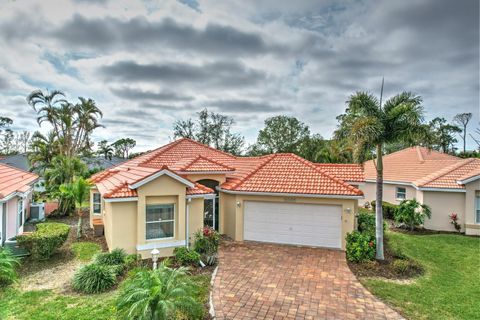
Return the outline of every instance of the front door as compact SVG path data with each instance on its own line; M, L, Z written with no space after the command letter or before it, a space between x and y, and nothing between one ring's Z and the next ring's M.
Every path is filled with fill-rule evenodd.
M219 182L215 180L209 179L198 180L197 182L214 190L216 195L214 199L204 199L204 225L211 227L218 231L219 229L219 194L217 188Z

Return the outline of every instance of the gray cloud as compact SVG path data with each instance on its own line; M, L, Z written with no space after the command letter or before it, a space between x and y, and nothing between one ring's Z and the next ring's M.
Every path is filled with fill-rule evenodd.
M142 108L150 109L152 110L161 112L162 111L169 111L194 109L195 108L191 105L182 105L178 106L165 104L149 103L147 102L145 103L141 103L140 106Z
M255 102L247 100L241 100L231 99L229 100L221 100L211 101L207 103L207 105L213 107L222 112L237 112L243 113L256 112L254 113L262 112L284 111L288 109L284 106L273 105L265 101L259 102Z
M193 97L179 94L175 92L165 90L157 92L151 91L147 91L126 87L121 88L112 88L110 89L112 93L121 98L131 100L156 100L179 101L190 101L194 99Z
M121 61L108 66L100 67L99 71L103 78L109 81L128 82L162 82L170 85L175 84L189 84L203 86L208 85L222 87L236 87L251 86L261 81L266 79L266 74L260 71L251 69L240 63L236 62L219 62L209 63L202 65L194 65L182 63L172 63L142 64L132 61Z
M9 86L9 84L6 79L5 79L1 77L0 78L0 89L7 89Z
M214 24L209 24L203 29L199 30L189 25L181 24L170 18L166 18L159 22L151 22L143 17L138 17L125 21L110 17L89 19L81 15L77 14L65 24L50 33L69 46L83 49L87 46L96 50L100 49L107 50L141 48L162 47L169 46L178 49L196 51L214 55L225 54L243 55L248 54L261 54L279 48L267 44L260 35L241 31L229 26Z

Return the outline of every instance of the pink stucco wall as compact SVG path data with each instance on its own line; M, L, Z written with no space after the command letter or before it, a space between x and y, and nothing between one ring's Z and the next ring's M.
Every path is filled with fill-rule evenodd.
M7 201L7 239L16 235L17 233L17 205L18 199L19 198L15 197Z

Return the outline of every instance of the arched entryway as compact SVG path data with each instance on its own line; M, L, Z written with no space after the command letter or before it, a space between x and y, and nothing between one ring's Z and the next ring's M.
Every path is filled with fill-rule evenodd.
M204 179L202 180L198 180L197 182L205 186L210 188L215 191L216 196L212 199L204 199L204 224L213 228L218 231L219 229L219 193L217 189L219 182L215 180L209 179Z

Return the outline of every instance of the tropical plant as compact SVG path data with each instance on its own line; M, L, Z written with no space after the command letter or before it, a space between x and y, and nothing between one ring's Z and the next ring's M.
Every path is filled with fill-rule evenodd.
M17 280L17 274L15 268L20 264L19 259L12 254L8 249L4 248L0 248L0 287L10 284Z
M399 205L395 212L395 222L404 225L413 231L415 227L423 225L426 217L431 218L431 212L430 207L424 204L421 204L415 199L412 200L403 200Z
M202 229L198 230L194 233L194 250L201 254L208 254L217 252L220 239L220 234L214 229L210 227L206 226Z
M125 264L127 256L126 251L120 248L116 248L109 252L99 253L99 254L95 256L95 261L97 264L114 266L112 265L120 265Z
M194 266L199 264L200 260L200 254L195 251L189 249L185 247L176 247L173 252L176 260L180 265L187 266L191 265Z
M74 274L73 281L73 288L77 291L90 294L94 293L98 293L106 291L112 288L117 282L116 275L114 271L109 266L101 265L95 263L91 263L82 267Z
M83 233L83 227L82 229L83 221L83 217L82 204L88 197L91 184L90 182L81 177L74 179L73 183L63 184L59 187L61 194L65 195L65 197L69 199L73 199L76 205L76 209L78 218L77 231L77 239L81 238Z
M450 222L454 227L457 232L461 232L461 224L458 223L459 218L457 214L456 213L452 213L450 216L449 214Z
M376 227L375 218L375 214L372 212L359 212L358 216L357 217L357 230L363 233L367 233L372 235L375 236ZM386 230L387 226L386 222L384 222L384 230Z
M112 145L109 144L107 140L103 140L99 142L98 143L97 154L104 156L105 159L107 159L111 160L113 155L114 150L112 146Z
M375 235L364 232L354 231L347 234L346 241L346 254L347 260L355 263L369 261L375 259Z
M357 92L350 97L345 114L338 117L340 124L334 135L339 139L349 141L352 147L355 160L359 162L363 161L368 153L375 149L375 164L377 176L376 181L376 202L381 204L383 196L383 149L385 144L389 143L402 142L408 145L414 145L421 141L428 133L423 123L423 110L421 97L409 92L404 92L391 98L382 105L382 97L378 98L366 92ZM382 206L376 206L376 259L384 260L383 235L383 221Z
M49 131L45 136L37 130L32 136L30 144L31 151L28 156L32 166L34 170L43 174L47 168L49 168L54 157L59 154L59 144L54 131Z
M195 297L198 290L197 286L187 274L187 269L183 267L176 269L168 268L168 261L164 260L156 270L151 270L141 269L123 283L117 302L117 310L121 319L154 320L165 320L174 319L179 313L185 315L185 319L202 319L203 315L203 307L202 302L197 301Z
M48 260L55 252L59 248L64 244L68 236L70 229L68 225L61 223L55 223L49 222L47 223L40 223L36 225L36 229L33 233L18 235L17 240L18 244L26 249L30 252L33 259L38 260Z

